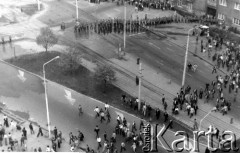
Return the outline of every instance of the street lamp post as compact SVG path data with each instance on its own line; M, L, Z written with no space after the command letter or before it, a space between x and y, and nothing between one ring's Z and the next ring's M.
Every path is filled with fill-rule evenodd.
M48 102L47 89L46 85L45 70L45 65L46 65L51 62L61 57L57 56L56 57L47 62L43 64L43 71L44 81L45 95L46 108L47 114L47 123L49 135L49 139L51 135L50 122L49 111Z
M187 43L185 57L184 67L182 81L182 88L185 84L186 70L187 64L188 53L189 43L189 38L190 32L194 29L196 28L193 28L188 31Z
M39 0L37 0L38 6L38 11L40 11L40 4Z
M201 126L202 122L214 109L211 110L200 120L199 131L201 130Z
M126 42L126 1L124 4L124 50L125 52Z
M76 19L78 22L78 0L76 0Z
M143 71L142 67L142 63L139 63L139 84L138 97L138 109L140 112L141 106L141 84L142 80L141 82L142 76L142 69Z

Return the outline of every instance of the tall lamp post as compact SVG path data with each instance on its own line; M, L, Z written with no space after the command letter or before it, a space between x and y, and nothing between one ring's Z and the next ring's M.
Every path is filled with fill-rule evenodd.
M46 108L47 114L47 123L49 135L49 139L51 135L50 122L49 111L48 102L47 89L46 85L45 70L45 65L46 65L51 62L61 57L57 56L55 57L49 61L43 64L43 71L44 81L45 95Z
M126 2L124 2L124 50L125 52L126 42Z
M142 63L139 63L139 83L138 96L138 109L140 112L141 106L141 91L142 77L143 77L142 74L142 69L143 71L142 67Z
M189 42L189 36L191 31L195 29L196 28L192 28L188 30L187 44L186 49L185 58L184 67L182 81L182 88L185 84L186 71L187 63L188 54Z
M40 11L40 4L39 0L37 0L38 6L38 11Z
M76 19L78 22L78 0L76 0Z

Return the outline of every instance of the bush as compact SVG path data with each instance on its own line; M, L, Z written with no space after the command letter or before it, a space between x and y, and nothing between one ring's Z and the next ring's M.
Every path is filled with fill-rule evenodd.
M229 29L227 32L227 30L223 30L216 27L210 27L209 32L210 36L213 37L217 37L217 36L224 39L224 41L228 41L235 42L239 44L240 44L240 36L237 35L232 33L229 33Z

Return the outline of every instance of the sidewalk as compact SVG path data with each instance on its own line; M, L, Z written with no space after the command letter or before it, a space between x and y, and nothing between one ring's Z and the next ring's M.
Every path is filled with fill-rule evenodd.
M5 130L5 134L6 132L8 135L9 131L12 135L12 139L16 141L18 141L18 143L14 145L14 152L23 152L23 149L27 150L24 152L34 152L34 149L38 149L40 147L44 153L46 150L47 145L50 145L48 146L52 147L52 143L50 139L47 137L48 133L46 129L42 128L43 132L44 135L42 136L37 137L38 130L38 126L34 123L32 124L35 133L33 134L30 133L30 131L29 126L30 122L20 117L13 114L6 110L2 110L2 111L0 114L0 124L4 125L3 124L3 118L4 114L8 116L8 119L9 125L12 120L14 124L18 124L21 126L21 130L18 130L14 127L13 129L10 125L8 128L4 126ZM61 145L61 148L57 148L57 151L60 152L70 152L70 147L66 139L64 138ZM22 134L22 130L24 126L27 131L27 140L25 140L25 143L26 145L21 146L21 141L20 141ZM9 146L9 141L7 141L8 145L5 145L4 140L3 142L3 146L0 146L0 151L3 152L3 149L6 153L10 144ZM85 151L79 150L78 151L83 153Z

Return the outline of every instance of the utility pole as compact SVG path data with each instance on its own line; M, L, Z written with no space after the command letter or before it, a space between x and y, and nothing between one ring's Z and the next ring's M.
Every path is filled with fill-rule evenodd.
M39 0L37 0L38 6L38 11L40 11L40 4Z
M139 86L138 97L138 101L139 99L138 104L138 109L140 112L141 106L141 80L143 76L142 75L142 69L143 71L142 67L142 63L139 63L139 83L138 88Z
M130 34L131 36L131 32L132 20L132 16L131 14L130 21Z
M124 50L125 52L126 42L126 1L124 4Z
M78 0L76 0L76 19L78 22Z
M184 87L185 83L186 72L187 64L188 55L189 41L189 36L190 38L189 34L190 36L190 31L191 31L196 28L191 28L193 29L189 29L187 39L187 43L185 55L184 67L182 81L182 87Z

